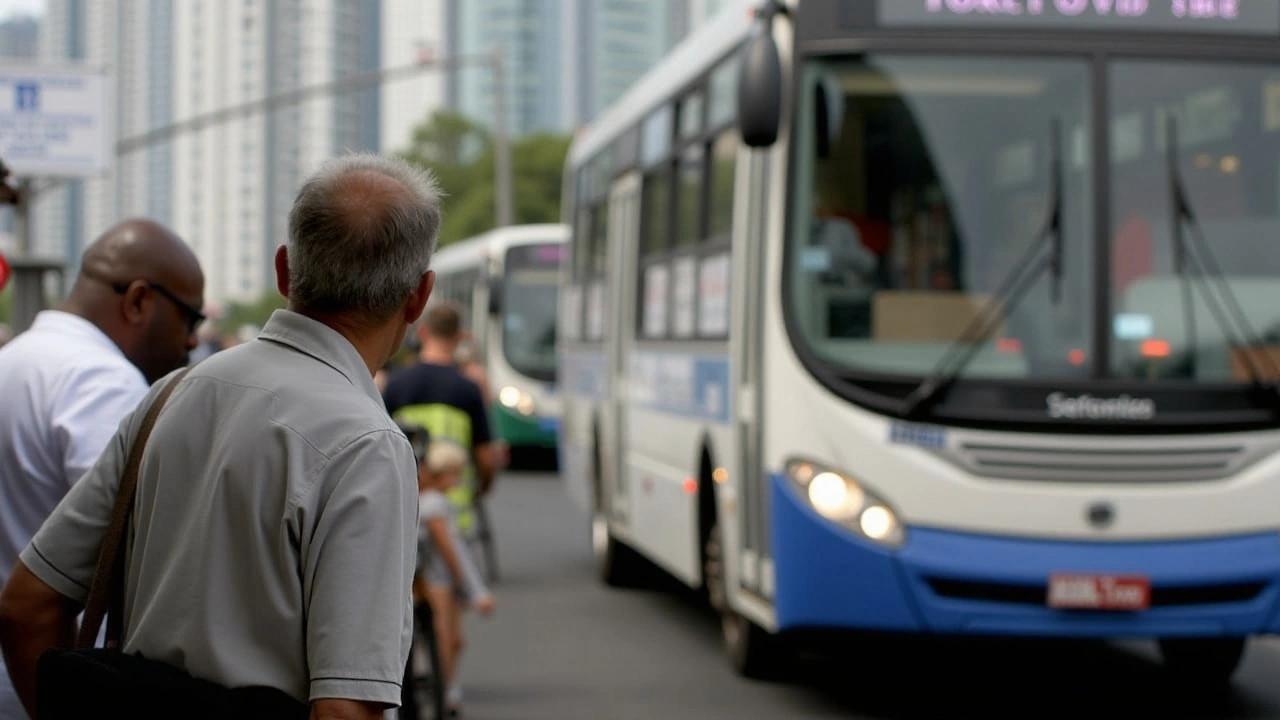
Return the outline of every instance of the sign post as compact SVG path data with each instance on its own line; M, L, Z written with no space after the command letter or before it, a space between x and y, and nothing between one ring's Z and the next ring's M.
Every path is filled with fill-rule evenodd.
M44 304L45 277L61 271L63 259L38 258L33 255L31 208L38 190L32 178L80 178L103 175L110 167L107 101L108 77L104 69L29 65L0 65L0 158L19 179L16 189L8 188L5 199L14 205L16 252L11 263L15 288L13 327L15 333L26 329Z

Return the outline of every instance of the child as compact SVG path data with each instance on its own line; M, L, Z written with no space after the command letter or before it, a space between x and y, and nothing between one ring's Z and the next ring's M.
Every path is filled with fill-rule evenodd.
M461 689L457 679L457 668L462 645L462 613L469 605L488 617L494 610L494 601L459 534L453 515L453 506L444 493L458 482L467 464L467 454L456 444L446 441L433 441L427 444L419 470L419 497L420 535L419 569L415 582L415 596L429 600L435 619L435 628L441 655L441 672L447 692L446 703L452 716L460 711Z

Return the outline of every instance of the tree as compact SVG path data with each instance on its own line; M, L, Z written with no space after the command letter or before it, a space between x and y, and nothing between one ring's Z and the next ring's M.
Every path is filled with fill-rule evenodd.
M443 246L492 229L495 224L494 142L488 130L468 118L452 112L438 111L416 129L412 146L400 155L408 161L431 170L439 180L444 196L442 203L444 216L439 243ZM511 143L514 184L514 222L521 224L559 222L563 168L571 137L546 133L533 133Z
M227 304L226 310L221 319L216 323L221 334L236 332L239 328L245 325L251 325L262 328L274 310L284 308L287 302L276 290L270 290L251 302L231 302Z

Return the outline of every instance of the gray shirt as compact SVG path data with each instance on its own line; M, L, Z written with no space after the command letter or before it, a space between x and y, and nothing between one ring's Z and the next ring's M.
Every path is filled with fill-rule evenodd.
M195 676L231 686L264 685L280 688L299 699L342 698L399 704L404 665L411 644L411 585L416 555L417 499L415 462L409 442L389 418L364 362L349 342L329 327L289 311L276 311L257 340L216 355L198 365L173 393L149 440L140 473L126 577L124 649L177 666ZM145 413L166 377L125 421L94 468L71 490L20 557L36 575L66 597L84 602L129 447Z

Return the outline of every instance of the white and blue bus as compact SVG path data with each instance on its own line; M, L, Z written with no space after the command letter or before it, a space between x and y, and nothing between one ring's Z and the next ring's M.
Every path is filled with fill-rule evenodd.
M437 275L432 301L452 301L463 313L472 337L477 361L486 369L492 397L493 433L515 451L532 449L556 453L561 402L556 379L557 306L559 272L569 230L557 224L537 224L499 228L439 249L431 263Z
M578 136L569 155L564 218L574 228L561 293L562 464L567 488L589 513L601 571L608 582L627 582L638 554L707 594L723 616L724 640L736 667L749 674L768 666L778 634L803 629L1158 640L1168 668L1214 682L1231 677L1249 637L1280 630L1280 115L1280 3L1233 0L757 0L737 3L680 46Z

